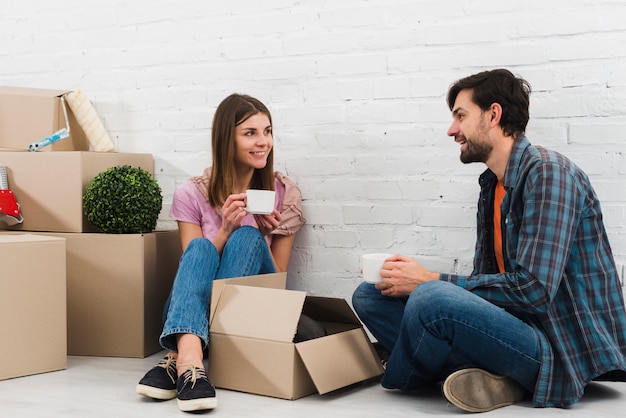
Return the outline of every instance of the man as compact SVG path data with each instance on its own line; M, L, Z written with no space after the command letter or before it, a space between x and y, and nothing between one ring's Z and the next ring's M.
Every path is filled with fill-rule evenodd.
M353 295L353 305L361 319L390 355L381 384L386 388L411 390L442 381L445 398L458 407L469 412L484 412L520 401L529 392L535 406L560 407L575 403L581 398L586 384L593 379L626 381L626 314L618 275L603 223L599 201L586 175L563 155L530 144L524 133L529 117L530 84L506 70L499 69L479 73L457 81L449 90L447 100L454 119L447 133L460 145L461 162L482 162L488 167L479 180L481 188L478 204L476 248L473 271L469 276L429 272L413 259L400 255L387 259L381 271L382 284L361 283Z

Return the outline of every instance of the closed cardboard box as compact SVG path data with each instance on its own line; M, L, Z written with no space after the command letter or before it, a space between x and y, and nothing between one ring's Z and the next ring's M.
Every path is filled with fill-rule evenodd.
M2 269L0 276L0 333L3 337L3 342L0 346L0 380L10 378L65 369L67 362L66 289L66 248L64 239L27 234L22 235L0 235L0 265Z
M162 312L177 270L181 252L178 230L168 230L142 234L52 233L40 233L44 236L65 238L67 250L67 352L71 355L104 356L142 358L161 350L158 340L162 330ZM23 234L15 232L4 232L0 237L9 234ZM43 347L47 344L39 341Z
M226 280L215 281L222 287L213 293L215 312L211 319L208 374L213 384L217 387L286 399L295 399L315 393L323 394L383 374L382 364L361 324L345 300L341 299L306 296L305 292L263 287L258 287L258 278L237 278L231 284ZM322 337L293 343L301 313L324 325L328 334Z
M108 153L71 151L47 152L0 152L0 163L6 166L9 187L21 208L23 223L8 227L4 222L0 222L0 228L13 230L63 232L97 232L96 228L89 224L83 213L83 196L87 186L95 176L108 168L120 165L130 165L139 167L154 175L154 161L151 154L129 153Z
M29 145L51 135L62 128L67 128L61 97L69 91L5 86L0 86L0 149L28 151ZM37 152L56 151L89 151L89 142L67 103L65 106L70 133L69 137L42 148Z
M142 358L161 350L158 340L162 330L162 312L176 273L181 252L178 230L172 230L140 234L55 234L66 239L67 245L68 316L68 354L77 355L131 357Z

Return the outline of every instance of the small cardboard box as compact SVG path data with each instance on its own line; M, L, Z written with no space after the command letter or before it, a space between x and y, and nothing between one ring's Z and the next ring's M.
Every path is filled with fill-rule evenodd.
M216 295L215 312L211 320L211 342L209 346L209 378L217 387L286 399L295 399L315 393L323 394L383 374L383 369L380 361L360 322L344 299L307 296L305 292L254 286L254 281L247 285L231 284L227 281L223 281L223 288ZM327 336L297 343L293 342L301 313L322 323L328 332Z
M0 149L29 151L29 145L51 135L62 128L67 128L61 99L61 97L69 91L5 86L0 86ZM37 152L48 151L89 151L89 142L84 132L78 123L70 108L66 103L66 112L69 124L70 136L64 139L42 148Z
M23 235L0 235L0 265L2 269L0 276L0 333L3 337L3 342L0 346L0 380L22 376L65 369L67 361L66 288L66 253L65 240L59 238L25 234Z
M37 233L43 236L65 238L67 253L67 352L71 355L125 357L142 358L161 350L158 340L162 330L162 312L177 270L181 252L178 230L168 230L142 234L54 233ZM0 237L10 234L24 234L19 232L5 231ZM46 340L39 340L38 345L47 346ZM37 253L30 252L28 258L37 257Z
M130 165L139 167L154 175L154 161L151 154L128 153L107 153L71 151L46 153L34 152L0 152L0 163L6 166L9 187L12 191L21 209L23 223L8 227L5 223L0 221L0 228L28 231L73 232L97 232L96 228L90 225L83 213L83 196L87 186L95 176L108 168L120 165Z

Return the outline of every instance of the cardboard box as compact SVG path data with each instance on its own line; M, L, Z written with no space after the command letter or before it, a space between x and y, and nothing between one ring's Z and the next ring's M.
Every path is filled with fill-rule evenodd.
M2 269L0 276L0 333L3 337L3 342L0 346L0 380L10 378L65 369L67 362L66 285L65 240L59 238L26 234L22 235L0 235L0 265Z
M106 356L142 358L161 350L158 340L162 330L162 312L177 270L181 252L178 230L168 230L142 234L40 233L44 236L65 238L67 251L67 352L71 355ZM24 233L5 231L1 236ZM45 339L38 342L46 347Z
M4 86L0 86L0 149L29 151L29 145L51 135L62 128L67 128L62 105L60 98L69 91ZM89 142L84 132L78 123L70 108L66 102L66 111L69 124L70 133L69 137L42 148L37 152L54 151L89 151Z
M215 304L215 312L211 319L208 374L213 384L217 387L286 399L295 399L314 393L323 394L383 374L383 369L380 361L360 322L344 299L307 296L305 292L255 286L254 280L242 286L238 277L239 284L229 284L227 280L214 282L224 284L217 294L214 290L213 297L218 299ZM327 336L293 344L299 319L302 313L324 324L328 332Z
M68 354L79 355L129 357L142 358L161 350L158 340L162 330L162 316L164 305L170 292L181 254L180 240L178 230L171 230L140 234L54 234L66 238L67 247L68 315Z
M32 152L0 152L0 163L6 166L9 186L21 208L21 213L24 219L23 223L8 227L5 223L0 221L0 228L13 230L63 232L97 232L96 228L90 225L83 213L83 196L87 186L95 176L108 168L120 165L138 166L154 175L154 161L151 154L126 153L110 153L61 151L48 153Z

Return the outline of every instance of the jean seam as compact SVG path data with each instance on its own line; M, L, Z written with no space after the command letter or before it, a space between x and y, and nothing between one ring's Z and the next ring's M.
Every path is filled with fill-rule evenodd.
M425 328L429 328L433 323L440 321L447 321L454 322L461 325L471 329L491 339L496 342L500 345L515 352L528 360L532 361L538 364L542 363L541 362L525 353L520 351L516 348L508 343L503 341L497 337L497 335L487 332L488 331L477 327L468 322L463 321L455 318L446 317L431 321Z

